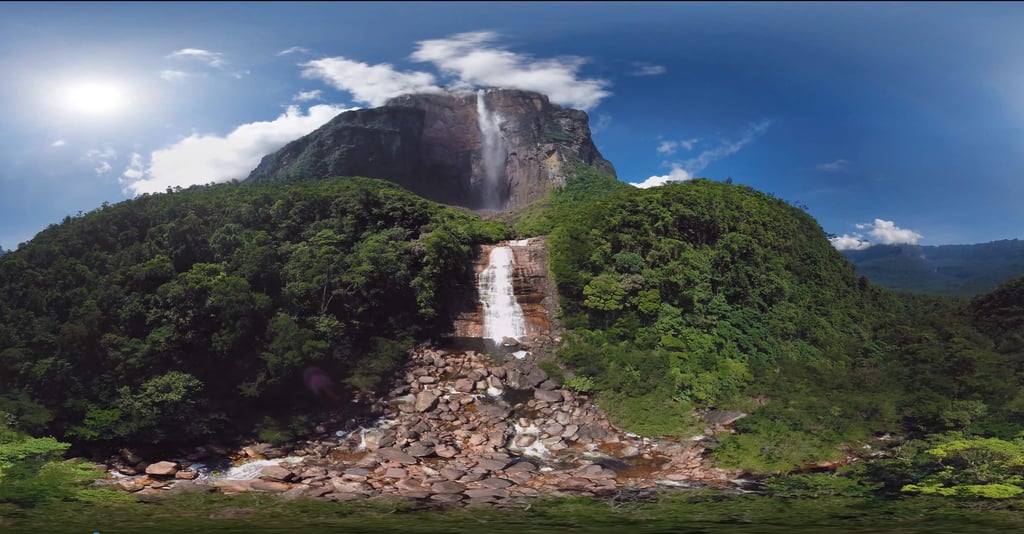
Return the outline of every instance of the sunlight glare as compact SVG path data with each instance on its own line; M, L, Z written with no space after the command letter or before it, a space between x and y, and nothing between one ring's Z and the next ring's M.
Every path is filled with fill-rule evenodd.
M63 103L68 110L87 115L110 115L122 109L125 104L125 95L119 86L113 83L102 81L86 81L69 84L63 91Z

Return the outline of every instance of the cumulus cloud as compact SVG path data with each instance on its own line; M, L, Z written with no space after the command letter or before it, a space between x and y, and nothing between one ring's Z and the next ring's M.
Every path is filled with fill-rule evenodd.
M306 54L310 52L310 50L306 48L299 46L294 46L289 48L282 50L276 53L275 56L283 56L291 54Z
M861 223L854 226L859 230L865 230L874 240L869 240L861 233L846 234L830 238L832 245L839 250L861 250L877 244L916 244L924 236L912 230L897 227L894 222L876 218L873 223Z
M816 166L817 170L825 172L843 172L849 170L849 161L843 159L839 159L834 161L820 164Z
M486 31L457 34L448 38L419 41L411 57L414 61L432 63L445 75L453 76L456 80L456 87L470 87L489 86L536 91L547 95L551 101L561 105L586 110L596 107L603 98L612 95L606 88L609 84L607 80L592 78L580 78L578 74L587 59L574 56L563 56L555 58L539 59L506 50L496 45L498 33Z
M334 87L351 93L355 101L374 106L382 105L389 99L406 93L439 93L444 91L435 84L435 76L426 72L400 72L387 63L374 65L355 61L339 56L314 60L301 64L303 77L322 80Z
M667 183L686 181L692 179L692 175L688 172L677 165L673 165L669 174L660 176L652 176L641 182L629 184L633 186L642 189L663 185Z
M830 238L830 242L836 249L841 251L852 250L862 250L869 247L873 244L861 235L856 233L852 235L843 234L845 235Z
M122 175L121 182L126 192L136 194L162 192L169 187L187 186L245 178L265 154L275 151L288 142L309 133L342 112L353 109L331 104L318 104L310 107L304 114L298 106L289 106L286 111L274 120L243 124L224 136L208 134L193 134L168 147L153 151L146 166L142 165L142 157L136 162L135 157Z
M888 221L876 218L873 224L858 224L856 227L863 230L870 229L869 234L883 244L917 244L918 240L924 236L909 229L898 228L893 221Z
M53 147L60 147L65 145L66 141L62 139L58 139L54 141L53 141L50 146Z
M667 70L664 66L642 62L633 62L634 69L630 74L634 76L651 76L664 74Z
M172 59L185 59L199 61L211 67L221 69L226 68L228 64L223 58L223 54L219 52L214 52L206 50L193 48L185 48L174 51L166 57Z
M310 91L301 91L292 97L292 100L302 102L314 100L320 100L322 92L321 90L312 90Z

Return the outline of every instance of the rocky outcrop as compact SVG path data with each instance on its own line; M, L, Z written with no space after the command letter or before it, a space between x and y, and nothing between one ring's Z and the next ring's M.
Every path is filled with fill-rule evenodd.
M477 209L515 209L546 196L551 188L562 184L577 164L589 165L614 176L614 169L601 155L592 141L586 113L553 105L546 96L528 91L493 89L482 93L405 95L391 100L383 107L345 112L310 134L265 157L245 181L275 180L288 182L338 176L363 176L390 180L430 200ZM483 152L484 137L478 122L478 98L482 98L486 108L497 120L501 138L500 162L496 183L487 179Z
M174 482L147 477L121 478L116 484L144 498L205 486L230 494L249 492L276 493L286 500L301 497L346 501L381 496L443 505L485 503L544 496L611 496L671 488L735 486L739 472L716 469L709 465L703 440L675 441L644 438L618 430L587 396L563 388L538 367L534 357L497 362L474 351L453 351L422 346L410 351L410 361L392 384L387 396L372 405L379 418L364 427L350 421L345 429L293 444L291 455L284 459L252 461L270 447L263 443L244 448L234 457L256 467L246 477L218 478L205 474L196 480ZM181 463L186 468L196 468L190 461Z

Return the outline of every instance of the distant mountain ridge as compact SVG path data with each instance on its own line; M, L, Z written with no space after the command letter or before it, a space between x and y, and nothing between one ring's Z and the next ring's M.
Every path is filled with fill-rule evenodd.
M991 291L1005 281L1024 274L1024 240L1012 239L979 244L926 246L905 244L887 245L875 245L863 250L847 250L842 254L856 266L858 274L865 276L874 283L892 289L937 294L961 296L971 296Z

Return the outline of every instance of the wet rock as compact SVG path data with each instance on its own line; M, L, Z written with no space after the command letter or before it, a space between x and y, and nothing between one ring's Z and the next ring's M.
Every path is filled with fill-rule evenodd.
M474 468L481 468L488 471L496 471L504 469L508 465L508 461L504 460L492 459L485 458L479 460Z
M455 381L454 385L454 389L459 392L468 393L474 391L474 385L475 381L469 378L460 378Z
M442 468L438 473L449 480L457 480L464 476L467 473L463 470L449 467L450 468Z
M160 476L174 476L179 471L180 466L177 462L167 461L162 461L151 464L145 468L145 473L149 475Z
M438 456L444 458L452 458L458 455L460 451L456 447L448 445L442 445L435 448L434 453Z
M283 492L290 489L291 485L286 483L274 481L270 481L259 479L252 481L250 486L253 491L275 492Z
M364 431L363 436L366 450L371 451L375 451L383 447L389 447L394 445L396 441L395 432L390 430L374 429Z
M516 447L525 448L531 446L537 440L537 436L533 434L523 434L516 437L514 443Z
M382 448L375 452L381 459L398 462L407 465L412 465L418 462L416 458L398 449L388 447L390 448Z
M467 489L463 494L471 499L486 500L492 500L502 498L507 498L509 494L508 490L500 489L480 488L478 489Z
M560 391L556 390L548 390L538 389L534 391L534 398L541 401L550 402L562 402L562 395Z
M419 442L408 447L405 451L409 455L416 458L425 457L433 455L435 451L435 447Z
M179 480L193 480L197 478L199 474L198 472L189 470L183 470L175 473L175 478Z
M270 480L286 482L292 480L295 475L288 469L275 464L271 466L268 466L261 469L260 474L261 478L265 478Z
M420 412L426 412L434 407L438 398L438 393L433 390L428 390L426 391L422 391L416 394L416 398L414 406L415 411Z
M533 472L537 471L538 467L534 464L528 461L520 461L504 469L506 473Z
M464 484L454 481L447 480L445 481L435 483L430 486L430 491L439 494L454 494L461 493L466 490L466 486Z
M403 479L408 477L408 472L406 469L398 468L388 468L382 477L386 478Z
M513 485L511 481L501 478L486 478L478 483L486 488L494 490L507 488Z

